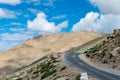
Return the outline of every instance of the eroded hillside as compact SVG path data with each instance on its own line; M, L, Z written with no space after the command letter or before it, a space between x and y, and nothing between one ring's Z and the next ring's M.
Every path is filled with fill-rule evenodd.
M96 38L96 37L100 37L101 35L92 31L82 31L84 32L80 32L74 33L75 32L69 33L62 33L46 35L42 35L26 41L5 52L5 53L0 55L0 75L5 75L5 74L13 72L14 70L21 67L29 64L33 62L46 55L50 54L54 52L64 52L70 49L70 48L79 46L84 43Z

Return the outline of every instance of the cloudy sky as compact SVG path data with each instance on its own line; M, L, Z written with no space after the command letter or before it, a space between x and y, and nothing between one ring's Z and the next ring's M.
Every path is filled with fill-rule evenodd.
M101 33L111 33L114 28L120 28L120 4L119 6L120 0L0 0L0 50L7 50L16 45L24 41L25 40L41 34L47 34L63 32L71 32L71 31L75 32L79 32L85 30L92 30Z

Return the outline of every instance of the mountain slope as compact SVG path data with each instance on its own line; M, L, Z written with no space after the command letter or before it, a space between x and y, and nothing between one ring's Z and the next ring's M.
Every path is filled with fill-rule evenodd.
M4 74L13 72L16 69L29 64L46 55L50 54L54 52L64 52L70 49L70 48L79 46L84 43L96 38L96 37L100 37L101 35L92 31L82 31L84 32L80 32L74 33L75 32L69 33L64 33L54 34L46 35L42 35L26 41L5 52L5 53L0 56L0 73L4 75Z
M4 52L0 51L0 55L1 54Z
M110 34L107 38L106 40L105 40L101 43L89 49L85 52L87 57L91 58L92 61L103 65L105 67L107 67L119 70L120 72L120 29L115 29L117 30L114 30L113 34Z

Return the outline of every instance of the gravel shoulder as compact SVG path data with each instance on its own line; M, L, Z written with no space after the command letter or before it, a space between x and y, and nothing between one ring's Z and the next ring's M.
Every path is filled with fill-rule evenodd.
M109 66L104 66L101 64L92 62L92 61L85 56L85 54L80 54L79 56L81 60L82 60L91 66L96 68L97 69L107 72L117 75L119 75L120 77L120 71L115 70L110 68L107 67Z

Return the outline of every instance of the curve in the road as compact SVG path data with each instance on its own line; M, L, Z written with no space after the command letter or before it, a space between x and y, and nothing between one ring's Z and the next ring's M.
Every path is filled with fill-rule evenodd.
M113 74L103 71L97 69L89 65L80 59L78 55L73 53L67 53L63 55L63 59L65 63L66 63L72 67L76 69L81 71L86 72L90 75L94 77L99 80L120 80L120 76Z

